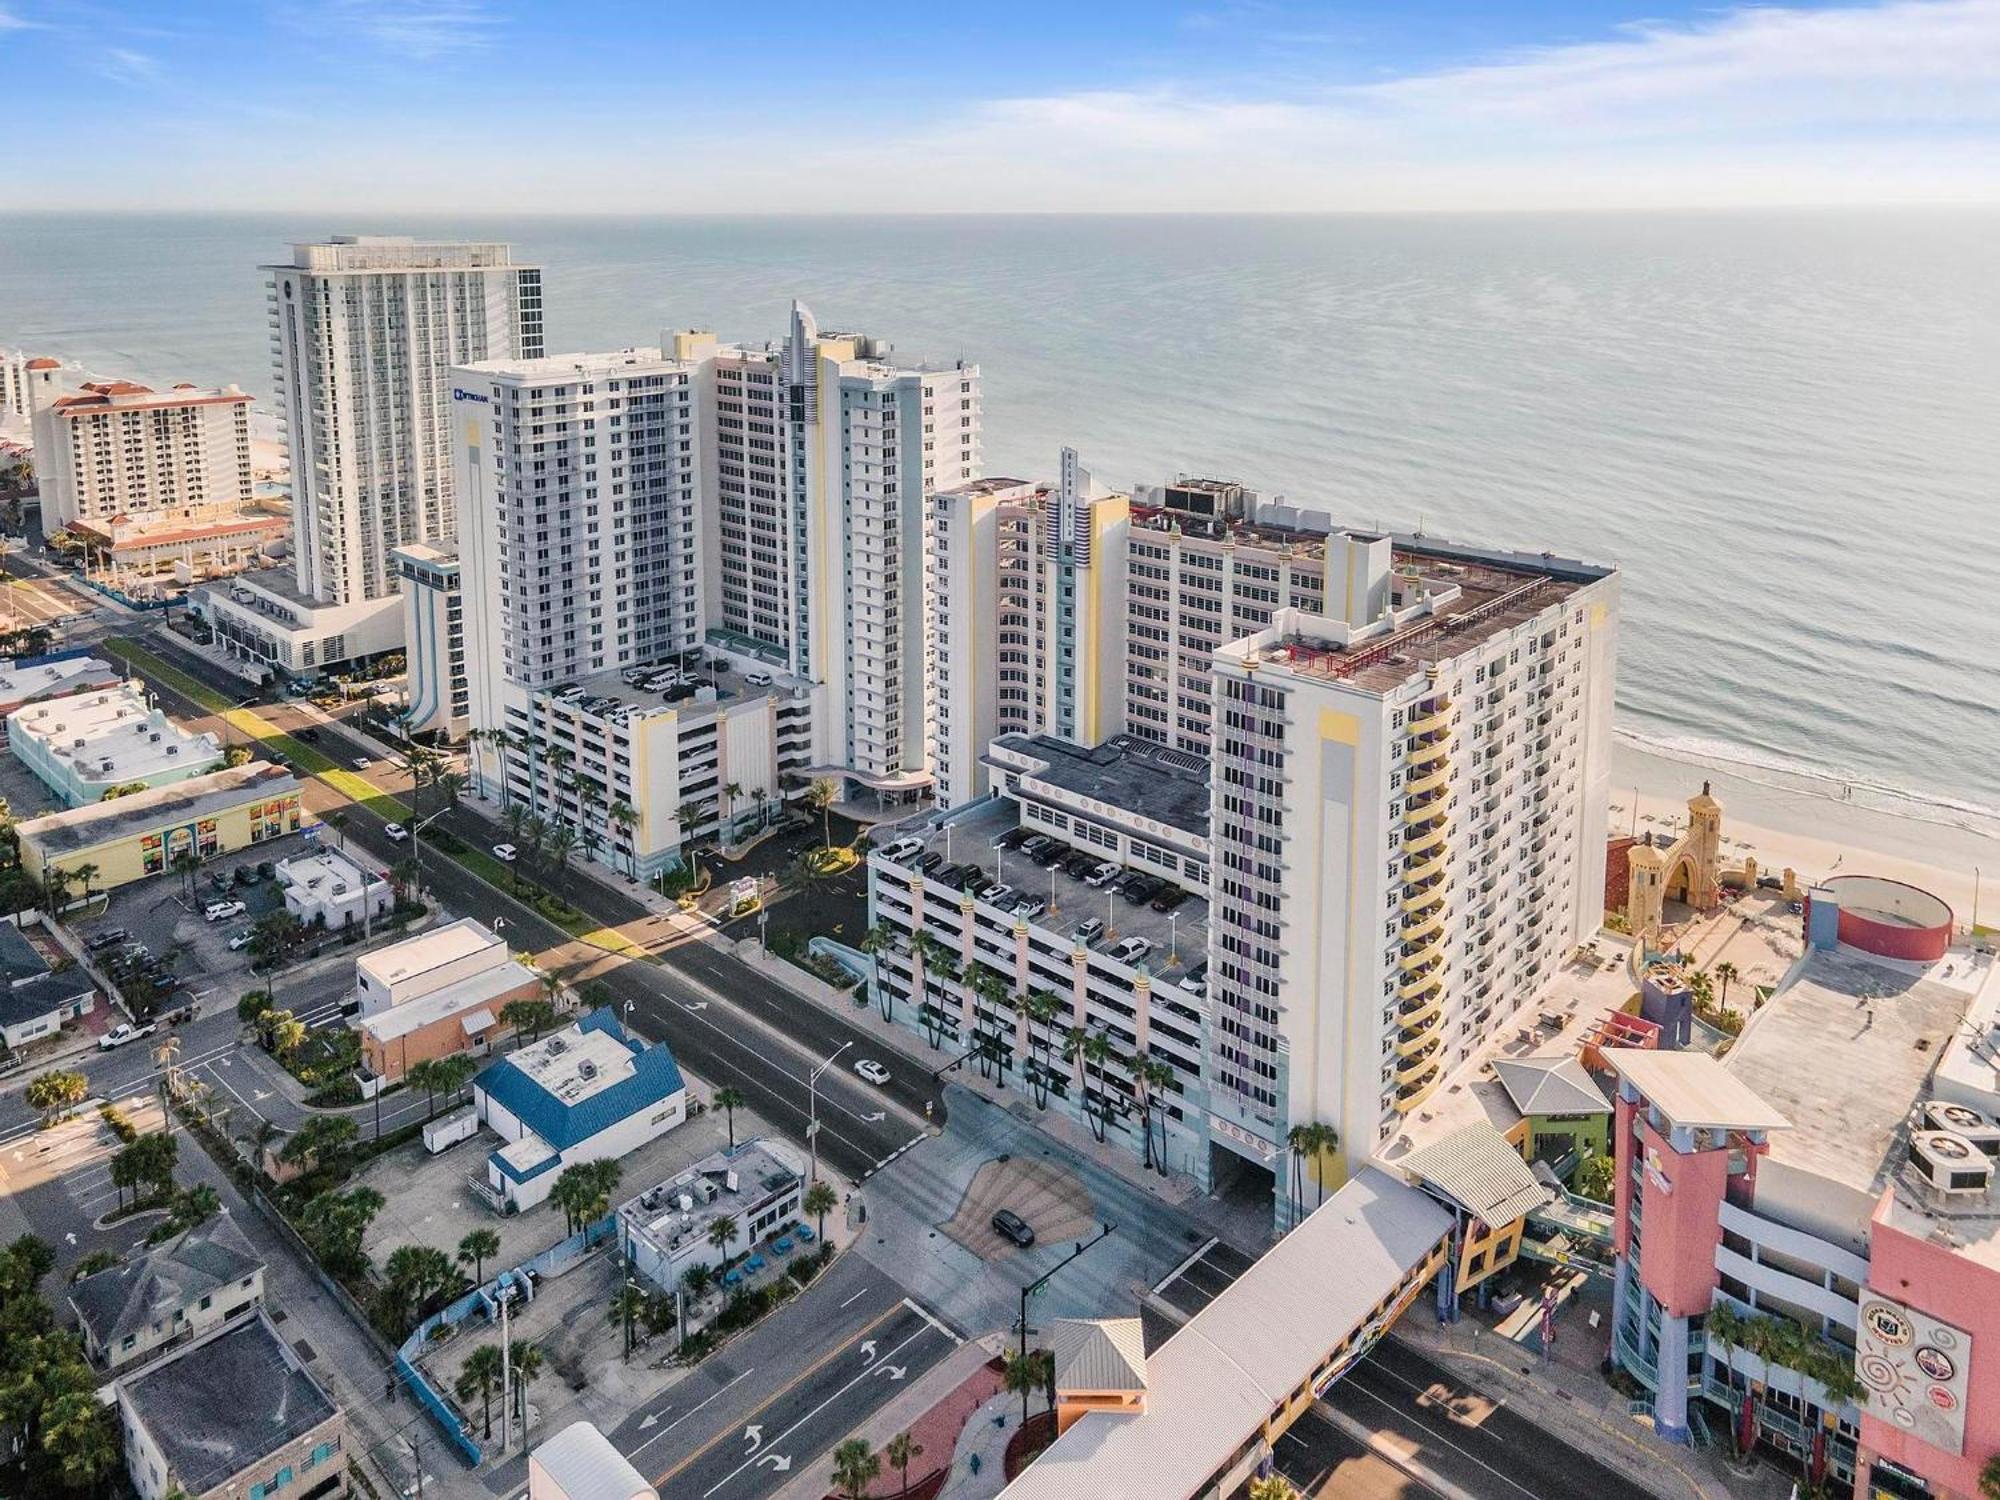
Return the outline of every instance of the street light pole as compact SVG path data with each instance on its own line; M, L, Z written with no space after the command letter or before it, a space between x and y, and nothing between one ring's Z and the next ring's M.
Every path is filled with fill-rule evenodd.
M1077 1242L1071 1254L1041 1277L1023 1286L1020 1296L1020 1325L1019 1348L1022 1358L1027 1356L1028 1303L1030 1298L1037 1293L1058 1273L1093 1247L1116 1231L1116 1224L1104 1223L1099 1233L1090 1240Z
M819 1077L847 1050L854 1045L850 1040L838 1048L809 1075L809 1125L808 1134L811 1151L811 1171L810 1182L817 1182L817 1142L818 1126L816 1108L816 1088Z

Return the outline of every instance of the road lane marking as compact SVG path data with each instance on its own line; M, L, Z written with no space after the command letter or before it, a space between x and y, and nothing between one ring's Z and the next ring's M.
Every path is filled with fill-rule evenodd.
M845 1341L825 1354L776 1390L748 1415L753 1420L824 1366L850 1349L850 1341ZM663 1488L668 1480L695 1462L735 1430L733 1426L720 1432L654 1481L655 1488ZM867 1335L897 1312L897 1306L885 1309L874 1319L857 1332L861 1335Z
M907 1297L902 1300L902 1305L914 1312L932 1327L952 1341L955 1348L965 1342L955 1331L940 1318L913 1300Z
M753 1371L753 1367L741 1372L709 1396L667 1425L627 1454L628 1461L633 1460L646 1448L724 1394ZM662 1408L663 1412L671 1408Z
M806 1413L771 1440L772 1449L848 1392L876 1373L876 1369L864 1368L863 1372L857 1375L838 1388L816 1407ZM716 1492L729 1484L746 1469L754 1467L758 1460L752 1459L746 1461L702 1494L701 1500L709 1500ZM889 1351L889 1359L915 1341L936 1331L933 1326L917 1330Z
M1535 1492L1440 1433L1435 1432L1423 1423L1416 1423L1420 1430L1426 1435L1492 1475L1503 1484L1532 1500L1539 1500ZM1421 1445L1395 1429L1378 1430L1373 1432L1378 1443L1393 1455L1407 1448L1406 1460L1414 1460L1423 1450ZM1413 1420L1410 1413L1363 1386L1352 1382L1341 1382L1343 1387L1369 1399L1396 1416L1408 1421Z

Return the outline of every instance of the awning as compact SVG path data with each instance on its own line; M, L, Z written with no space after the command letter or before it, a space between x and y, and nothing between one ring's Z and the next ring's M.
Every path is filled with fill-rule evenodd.
M461 1024L467 1036L475 1036L495 1025L494 1015L485 1010L477 1010L462 1017Z

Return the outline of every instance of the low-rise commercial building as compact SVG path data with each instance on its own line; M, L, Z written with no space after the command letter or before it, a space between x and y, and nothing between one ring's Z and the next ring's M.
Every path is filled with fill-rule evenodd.
M562 1168L579 1163L620 1157L678 1126L686 1117L687 1089L672 1054L664 1044L648 1044L627 1034L607 1008L491 1063L473 1082L477 1117L508 1143L490 1154L486 1185L490 1201L504 1212L520 1212L545 1200Z
M124 1438L128 1475L142 1500L160 1500L177 1493L193 1500L333 1500L348 1493L345 1415L260 1309L114 1383L112 1390Z
M91 977L80 967L69 966L57 973L41 953L14 925L0 922L0 992L0 1038L10 1050L56 1033L65 1021L80 1017L94 1009L97 994Z
M528 1471L528 1500L658 1500L658 1493L608 1438L590 1422L580 1419L530 1451Z
M98 801L114 789L133 787L149 789L184 781L219 768L226 757L214 733L189 734L158 708L150 706L139 684L128 682L107 689L81 693L50 703L32 704L8 716L8 748L70 808Z
M223 650L250 675L267 682L278 678L312 678L402 647L403 604L395 592L334 602L318 599L301 587L293 568L271 566L195 587L188 596L189 609L209 626Z
M178 1344L195 1340L262 1303L264 1262L226 1211L155 1246L138 1248L126 1261L72 1283L66 1296L76 1314L87 1355L98 1366L115 1371L130 1368Z
M183 855L202 861L244 850L297 831L307 822L300 781L281 765L254 761L142 792L28 820L17 825L24 870L39 881L54 867L73 873L86 864L94 866L93 888L103 890L169 871Z
M805 1185L805 1166L785 1144L759 1137L713 1155L628 1201L619 1210L622 1239L629 1265L663 1291L676 1291L688 1269L698 1264L714 1267L744 1254L761 1240L798 1219ZM734 1227L734 1234L720 1247L709 1238L715 1224L726 1218Z
M124 678L105 660L79 652L73 654L29 660L0 660L0 716L6 716L27 705L89 691L102 691L116 687Z
M283 884L286 909L305 924L333 930L360 925L392 911L395 897L388 880L341 850L322 848L314 853L278 861L275 872Z
M394 1081L418 1062L465 1052L485 1055L504 1009L512 1001L542 997L545 989L541 974L515 960L500 937L474 918L463 918L382 948L356 961L357 1014L353 1024L361 1039L363 1062L376 1079Z

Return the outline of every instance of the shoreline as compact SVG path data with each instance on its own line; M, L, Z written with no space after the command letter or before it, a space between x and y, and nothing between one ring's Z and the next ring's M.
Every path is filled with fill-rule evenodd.
M1670 838L1686 825L1686 801L1708 784L1723 808L1723 849L1727 856L1754 855L1766 873L1794 869L1805 884L1835 873L1880 875L1929 889L1949 903L1960 928L1970 925L1975 908L1975 870L1978 874L1978 922L1989 928L2000 922L2000 833L1979 816L1874 789L1866 800L1841 798L1836 782L1767 771L1752 774L1737 766L1664 753L1620 735L1613 751L1607 832L1613 836L1652 833Z

